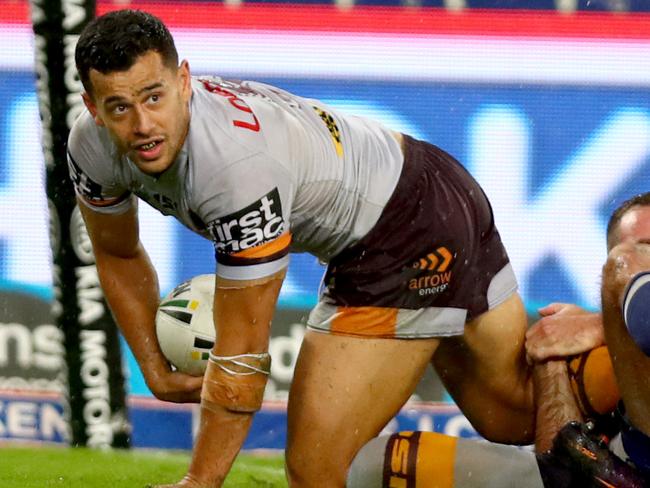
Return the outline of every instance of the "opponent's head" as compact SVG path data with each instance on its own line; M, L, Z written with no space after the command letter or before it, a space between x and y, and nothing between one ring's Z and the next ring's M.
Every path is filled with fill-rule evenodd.
M120 10L95 18L83 31L76 46L75 59L80 78L85 89L84 102L98 125L106 127L119 150L130 158L143 172L154 174L162 172L172 164L183 144L189 125L189 101L191 93L189 66L185 60L178 66L178 55L171 34L159 19L145 12L133 10Z
M607 228L607 245L608 251L617 245L624 242L639 242L650 243L650 192L646 192L635 196L622 203L613 213L609 221Z

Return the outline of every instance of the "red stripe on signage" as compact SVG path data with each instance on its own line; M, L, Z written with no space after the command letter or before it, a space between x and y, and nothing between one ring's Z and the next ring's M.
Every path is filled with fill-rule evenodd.
M650 15L616 15L604 13L584 13L569 15L555 12L482 10L453 13L434 8L413 9L396 7L357 7L347 10L338 9L334 6L246 4L240 7L229 7L222 4L202 3L198 4L186 3L180 9L178 4L144 3L131 5L154 12L172 27L219 29L249 29L295 31L358 32L388 34L467 35L604 38L637 39L650 39ZM100 11L120 8L114 5L101 4Z
M602 12L583 12L572 14L563 14L553 11L497 10L470 10L454 13L437 8L359 7L343 10L333 6L323 6L279 4L275 5L247 3L239 7L207 2L195 3L182 1L165 3L147 2L130 3L128 7L146 10L158 15L172 28L198 28L220 30L224 29L244 30L248 29L294 31L333 32L361 32L383 34L401 34L518 37L559 37L601 39L650 39L650 14L614 14ZM4 2L0 11L0 23L29 24L29 10L27 2ZM98 8L99 13L120 9L123 5L101 3Z
M28 2L25 0L24 3L12 2L0 2L0 23L7 23L26 24L31 22Z

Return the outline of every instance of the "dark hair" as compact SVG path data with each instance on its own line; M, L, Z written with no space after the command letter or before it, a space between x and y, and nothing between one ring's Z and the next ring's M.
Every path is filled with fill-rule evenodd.
M178 54L172 37L169 31L160 19L146 12L127 9L108 13L93 20L85 27L80 36L76 47L75 56L76 66L81 80L86 91L91 95L92 91L89 75L90 70L93 69L105 74L116 71L124 71L130 69L138 58L150 51L155 51L160 54L165 65L171 67L176 67L178 63Z
M607 247L609 251L619 243L618 229L621 220L626 213L634 207L639 206L650 206L650 192L639 194L623 202L613 213L608 223L607 230Z

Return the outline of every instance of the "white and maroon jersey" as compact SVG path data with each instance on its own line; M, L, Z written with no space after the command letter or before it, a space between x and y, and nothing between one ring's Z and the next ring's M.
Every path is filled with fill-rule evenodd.
M89 113L85 112L78 118L70 134L68 146L70 173L77 193L90 208L103 213L119 213L134 204L134 194L165 214L174 216L187 227L214 241L218 264L217 275L233 279L252 279L272 274L287 265L289 250L311 252L324 262L364 236L377 221L396 185L403 165L403 156L399 145L390 130L371 120L342 114L315 100L302 98L268 85L249 81L239 82L211 77L192 79L191 119L188 135L176 160L165 172L156 177L143 173L125 156L118 153L105 128L97 126Z

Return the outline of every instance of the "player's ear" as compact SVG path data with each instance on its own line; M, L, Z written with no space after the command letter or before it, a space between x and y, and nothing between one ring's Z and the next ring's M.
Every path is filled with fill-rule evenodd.
M191 93L191 77L189 63L187 60L182 60L177 73L181 91L185 99L188 100Z
M103 120L99 117L97 107L93 101L91 96L85 91L82 94L82 98L85 105L88 110L92 116L97 126L104 126Z

